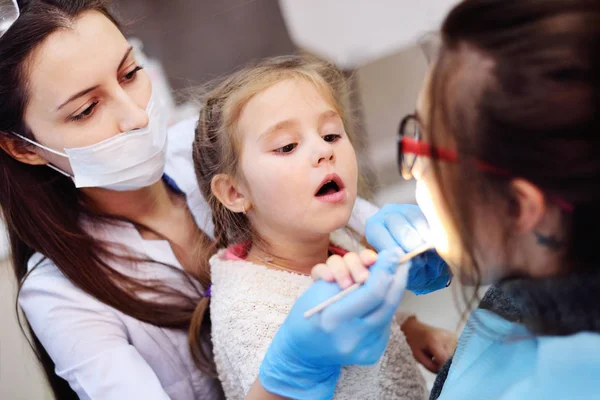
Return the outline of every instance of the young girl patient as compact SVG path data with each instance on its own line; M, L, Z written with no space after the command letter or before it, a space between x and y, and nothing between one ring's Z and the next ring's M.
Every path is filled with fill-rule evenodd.
M363 267L369 254L355 255L363 249L358 238L346 228L357 196L358 176L356 159L346 104L345 79L334 67L313 60L295 57L268 60L234 74L208 94L199 120L194 147L195 168L202 193L212 207L215 241L221 250L210 259L212 279L210 310L214 361L227 399L243 399L258 375L260 364L271 340L295 301L311 284L310 269L332 257L333 275L346 268L357 275L368 272ZM422 399L426 397L424 382L398 323L394 324L387 351L377 365L366 367L351 366L343 370L336 391L335 399ZM205 349L193 348L195 357L203 358ZM200 306L196 320L208 321ZM350 286L354 281L341 281L342 286ZM358 281L366 276L353 276Z

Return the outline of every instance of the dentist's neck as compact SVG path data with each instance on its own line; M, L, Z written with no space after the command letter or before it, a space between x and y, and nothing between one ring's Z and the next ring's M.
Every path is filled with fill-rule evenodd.
M81 189L88 198L92 207L98 212L105 214L124 218L137 223L144 224L148 221L169 213L173 206L179 202L176 196L170 192L162 179L152 185L144 188L131 191L115 191L99 188L87 188Z
M328 257L328 251L330 244L330 239L329 235L321 235L303 239L296 237L284 235L261 235L265 243L253 245L247 257L247 260L273 269L288 269L296 272L302 274L310 275L312 268L319 263L324 263Z

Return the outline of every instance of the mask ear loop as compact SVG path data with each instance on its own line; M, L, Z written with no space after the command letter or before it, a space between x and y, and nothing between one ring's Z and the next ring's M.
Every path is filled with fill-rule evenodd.
M60 156L64 157L68 159L68 155L65 154L45 146L38 143L21 135L11 131L12 134L25 141L33 145L51 153ZM56 171L69 178L74 179L73 176L60 169L52 164L48 163L47 166L52 169Z
M64 153L55 150L38 143L21 135L14 132L11 132L12 134L29 143L44 150L54 154L57 155L64 157L68 159L68 155Z
M71 175L60 169L52 164L49 163L45 165L52 169L69 178L73 180L74 180L74 176Z

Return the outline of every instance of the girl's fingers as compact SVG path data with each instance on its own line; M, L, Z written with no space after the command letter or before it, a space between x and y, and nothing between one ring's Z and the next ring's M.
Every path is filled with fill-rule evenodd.
M311 270L311 276L315 281L318 280L322 280L327 282L331 282L335 281L335 278L332 271L331 270L326 264L322 263L317 265Z
M354 253L347 253L343 257L346 267L349 271L355 283L362 283L366 281L369 275L368 269L363 263L361 259L358 254Z
M354 282L350 272L346 266L346 264L341 256L337 255L333 255L328 259L326 264L334 275L335 280L342 289L345 289L351 286Z
M375 263L377 259L377 254L376 252L372 250L367 249L362 251L361 252L359 256L362 263L364 266L369 267Z

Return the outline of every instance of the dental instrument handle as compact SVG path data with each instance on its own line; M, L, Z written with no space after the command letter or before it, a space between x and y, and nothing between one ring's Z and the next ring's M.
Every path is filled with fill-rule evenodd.
M351 286L335 295L318 305L310 309L304 313L304 317L307 319L320 312L332 304L338 301L359 288L364 283L356 283ZM434 247L430 244L425 244L406 254L399 260L399 266L409 261L413 258L427 251L434 249ZM396 273L400 273L400 269L398 269Z

